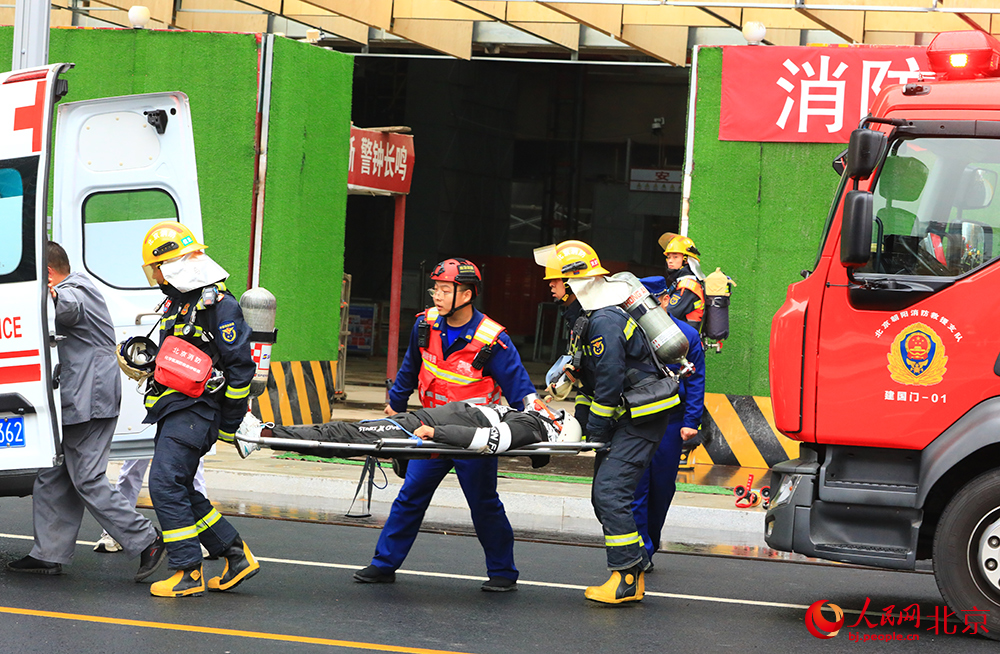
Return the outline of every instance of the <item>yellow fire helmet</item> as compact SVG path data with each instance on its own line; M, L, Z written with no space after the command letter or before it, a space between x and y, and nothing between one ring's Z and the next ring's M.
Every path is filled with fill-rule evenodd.
M696 247L693 240L687 236L683 236L668 232L663 234L658 241L659 244L663 249L665 255L672 253L678 253L694 259L700 262L700 253Z
M207 249L205 245L200 243L189 228L176 221L164 221L156 224L148 231L144 239L142 249L143 269L151 286L157 286L152 274L155 265L190 253Z
M556 245L539 248L534 251L536 264L546 267L545 279L566 278L566 279L596 277L611 274L606 269L602 267L596 251L589 245L581 241L569 240Z

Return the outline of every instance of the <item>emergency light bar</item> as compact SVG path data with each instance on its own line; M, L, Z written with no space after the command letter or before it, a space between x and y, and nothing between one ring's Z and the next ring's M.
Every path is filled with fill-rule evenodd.
M942 32L935 36L927 48L927 54L931 69L939 75L939 79L949 80L996 76L1000 75L1000 41L988 33L971 30L970 31Z

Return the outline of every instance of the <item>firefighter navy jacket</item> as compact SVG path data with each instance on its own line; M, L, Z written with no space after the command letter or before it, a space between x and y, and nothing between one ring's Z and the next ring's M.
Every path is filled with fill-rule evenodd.
M144 423L156 423L165 415L189 407L202 408L205 418L211 420L216 409L221 413L220 432L235 433L246 412L250 386L256 367L252 359L250 344L251 330L244 320L239 303L223 284L217 284L221 292L212 306L203 306L201 289L182 294L168 286L161 287L169 296L160 324L160 344L169 335L177 336L194 344L212 357L214 367L222 370L227 378L225 387L214 393L205 393L200 397L194 398L152 382L144 399L147 413ZM191 310L196 310L195 335L183 336L181 331ZM207 342L202 334L209 334Z
M580 369L581 393L577 398L577 416L589 440L601 441L607 437L616 416L616 409L622 405L622 395L638 381L658 374L658 369L644 334L635 322L619 306L600 308L590 312L587 333L581 337L579 346L584 351ZM578 300L566 308L565 318L572 327L583 312Z

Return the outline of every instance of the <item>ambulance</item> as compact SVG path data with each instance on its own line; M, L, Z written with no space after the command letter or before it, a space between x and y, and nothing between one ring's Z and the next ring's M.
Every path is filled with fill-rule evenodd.
M65 96L72 100L72 92L63 76L73 64L54 64L43 67L0 74L0 495L30 495L36 471L58 464L61 458L59 371L53 304L47 288L46 242L51 238L66 249L72 270L89 274L105 297L116 329L116 341L150 332L158 322L157 307L163 296L157 288L150 288L141 268L141 239L152 225L163 220L180 220L201 239L202 226L189 102L184 93L168 92L55 104ZM112 451L112 458L141 458L152 456L155 426L141 424L145 413L135 382L123 377L123 399Z
M939 33L926 50L935 78L885 88L850 140L842 176L812 271L789 287L786 300L771 322L769 369L776 428L801 443L800 457L773 467L773 498L765 518L765 541L772 548L835 561L902 570L932 568L941 592L959 624L972 613L989 628L988 637L1000 638L1000 197L1000 43L986 32Z

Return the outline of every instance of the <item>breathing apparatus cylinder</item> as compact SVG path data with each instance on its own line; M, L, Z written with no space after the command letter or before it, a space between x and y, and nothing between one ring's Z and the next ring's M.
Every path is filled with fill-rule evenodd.
M680 364L687 367L686 355L688 351L688 340L669 315L649 293L636 276L629 272L622 272L611 276L611 279L627 283L631 291L630 295L621 306L641 327L657 357L665 364Z
M250 345L253 359L257 367L250 385L250 397L257 397L265 391L270 372L271 349L276 340L277 332L275 328L276 308L276 298L272 293L261 287L255 287L246 291L239 301L246 322L252 331Z
M707 276L705 280L705 305L704 322L702 330L704 336L717 341L721 341L729 337L729 319L728 310L730 302L731 289L733 282L718 267L716 271Z

